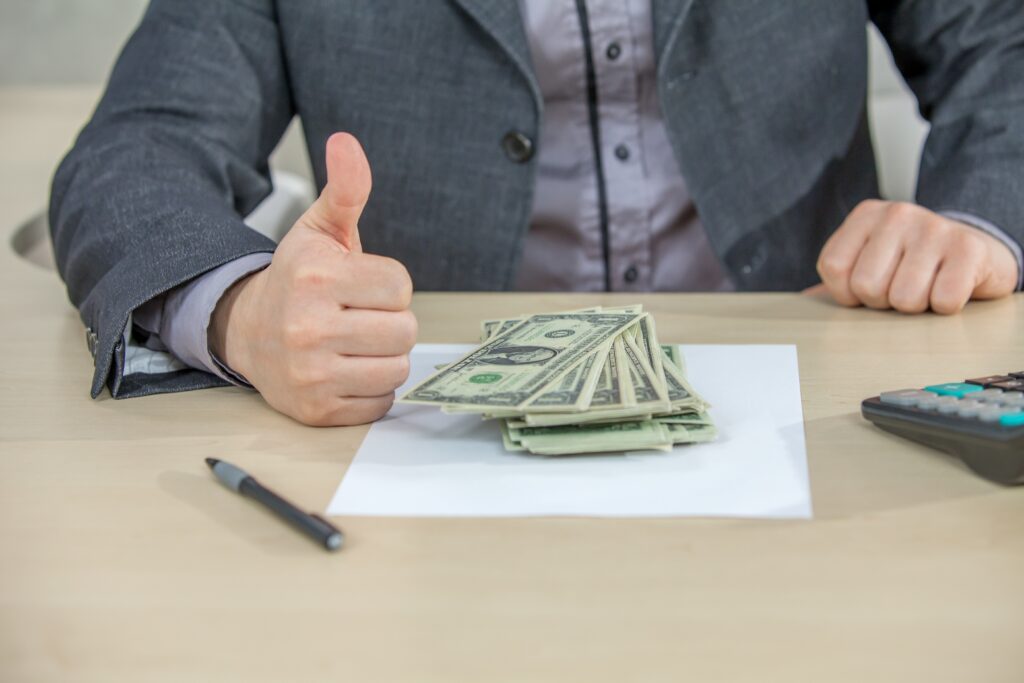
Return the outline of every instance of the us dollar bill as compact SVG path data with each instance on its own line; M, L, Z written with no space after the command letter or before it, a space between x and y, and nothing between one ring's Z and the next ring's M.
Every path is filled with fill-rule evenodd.
M684 410L675 413L661 414L657 415L656 420L663 423L670 423L688 425L707 425L712 423L709 413L689 410Z
M661 423L663 428L667 430L673 444L682 444L705 443L717 439L717 429L712 425L687 425L668 423Z
M669 427L648 420L613 423L600 425L509 428L508 433L509 439L515 446L524 448L535 454L548 455L564 455L613 451L656 450L669 450L673 442Z
M630 373L633 383L633 390L638 406L645 407L654 412L671 410L666 384L656 375L654 370L647 361L636 341L626 336L624 340L624 347Z
M542 393L527 402L523 408L524 412L579 412L587 410L591 405L596 386L600 378L608 352L604 347L588 356L579 364L564 375L560 380L556 381L553 388L549 385Z
M528 314L509 318L499 319L491 319L482 321L481 326L480 341L484 342L496 335L506 331L528 318ZM561 311L555 312L560 314L565 313L596 313L602 311L602 307L598 306L566 311ZM632 312L634 311L621 310L615 309L615 312Z
M710 406L693 388L686 378L684 373L663 349L663 368L665 372L666 384L672 411L676 412L687 409L706 411ZM677 352L678 356L682 360L682 355Z
M677 345L672 345L662 344L661 348L665 357L679 369L684 373L686 369L684 357Z
M629 375L623 337L614 340L611 350L607 355L600 380L597 385L588 410L583 413L527 413L521 418L524 424L532 426L554 426L589 423L618 422L628 418L637 419L641 416L649 416L650 410L638 409L633 389L633 382Z
M401 398L400 402L474 409L484 412L491 408L522 408L564 374L598 350L610 346L615 337L638 320L642 313L599 313L536 314L503 332L498 333L478 348L417 384Z
M637 346L642 352L644 357L654 373L655 379L659 386L666 386L665 372L663 366L663 354L656 334L654 317L648 314L641 319L633 328L634 332L633 339Z

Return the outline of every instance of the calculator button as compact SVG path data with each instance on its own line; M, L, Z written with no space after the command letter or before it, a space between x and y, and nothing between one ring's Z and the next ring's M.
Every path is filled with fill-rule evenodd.
M969 418L976 417L982 408L986 407L984 403L978 401L968 400L961 400L957 412L960 417Z
M1008 391L1019 391L1024 390L1024 380L1020 379L1012 379L995 383L988 385L992 388L996 388Z
M1020 409L1010 409L998 406L993 406L989 405L982 408L978 413L978 419L984 422L999 422L1003 416L1020 413Z
M934 397L937 395L932 392L912 389L887 392L882 393L879 398L882 403L901 406L914 406L922 398Z
M961 400L950 396L940 397L936 398L932 408L941 414L955 414L959 409Z
M999 404L1009 407L1016 407L1024 409L1024 394L1017 392L1004 392L1004 395Z
M1018 413L1005 414L1000 417L999 421L1002 426L1009 427L1024 426L1024 412L1016 412Z
M970 395L971 399L990 404L996 404L1002 401L1004 393L1001 389L990 388L975 392Z
M923 392L926 394L917 398L914 405L918 408L925 410L936 410L941 399L950 399L954 401L958 401L958 399L951 397L943 397L931 392Z
M1012 376L1004 375L992 375L984 377L966 380L967 383L979 385L985 387L987 387L994 383L1006 381L1014 379Z
M968 394L984 390L981 386L967 383L948 383L925 387L925 390L933 392L940 395L949 396L962 397Z

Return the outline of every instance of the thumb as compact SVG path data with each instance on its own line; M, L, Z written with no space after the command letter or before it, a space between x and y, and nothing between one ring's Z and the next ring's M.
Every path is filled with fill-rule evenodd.
M336 133L327 140L325 157L327 174L327 183L320 196L307 212L305 223L318 230L327 234L351 252L362 252L358 228L358 221L369 197L371 186L371 173L368 161L359 142L349 133Z

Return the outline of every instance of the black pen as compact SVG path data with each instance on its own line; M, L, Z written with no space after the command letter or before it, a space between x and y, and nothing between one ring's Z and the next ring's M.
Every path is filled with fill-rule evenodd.
M337 550L343 545L343 533L324 519L314 514L303 512L292 504L260 484L250 475L238 467L227 462L213 458L204 459L217 478L228 488L253 499L273 512L310 537L329 551Z

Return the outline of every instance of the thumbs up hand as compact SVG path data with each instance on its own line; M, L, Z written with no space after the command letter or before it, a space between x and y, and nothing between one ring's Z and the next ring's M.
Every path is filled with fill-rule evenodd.
M374 421L385 414L394 401L394 390L406 380L409 368L408 354L416 340L417 321L409 309L413 285L405 267L393 259L363 253L357 223L371 189L371 169L360 145L353 136L339 132L328 139L326 154L328 182L321 195L283 238L267 268L238 282L222 296L211 319L209 334L211 349L227 365L250 381L272 407L306 424L317 426L351 425Z

